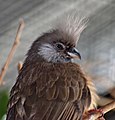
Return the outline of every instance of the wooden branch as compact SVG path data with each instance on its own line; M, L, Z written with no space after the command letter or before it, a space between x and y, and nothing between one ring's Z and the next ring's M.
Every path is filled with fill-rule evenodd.
M22 32L22 31L24 27L24 22L22 18L20 21L20 22L16 35L15 40L9 54L5 63L1 71L0 76L0 85L3 84L3 79L5 75L9 65L13 56L16 49L19 44Z
M102 116L102 114L102 113L105 114L106 113L113 109L115 109L115 101L112 102L98 109L94 110L89 110L85 115L83 119L84 120L98 120L98 118ZM101 112L98 111L102 111L102 112L101 114Z
M22 62L18 62L17 69L18 69L18 73L19 73L23 65L23 63Z
M98 97L101 99L97 100L97 105L100 106L104 106L109 103L110 103L115 99L113 98L109 98L101 96Z

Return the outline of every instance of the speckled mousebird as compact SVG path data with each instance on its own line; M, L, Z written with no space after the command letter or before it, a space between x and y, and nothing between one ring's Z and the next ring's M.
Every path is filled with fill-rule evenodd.
M80 35L87 25L87 20L85 17L81 17L74 15L67 15L66 17L55 25L53 29L41 35L38 39L34 41L31 47L28 52L22 68L17 78L16 82L12 88L10 93L10 97L8 105L7 118L6 120L82 120L83 115L89 108L95 104L95 98L96 94L91 80L86 76L77 63L73 62L73 59L78 58L82 59L79 52L76 48Z

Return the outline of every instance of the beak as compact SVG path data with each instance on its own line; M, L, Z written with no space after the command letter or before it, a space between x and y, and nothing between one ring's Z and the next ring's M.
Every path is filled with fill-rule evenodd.
M75 58L79 58L81 61L81 56L78 50L74 47L75 48L70 49L67 53L70 57Z

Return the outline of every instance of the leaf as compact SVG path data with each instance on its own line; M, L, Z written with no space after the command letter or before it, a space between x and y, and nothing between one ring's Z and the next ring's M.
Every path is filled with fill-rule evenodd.
M1 91L0 92L0 120L1 120L3 116L6 112L7 110L8 96L8 92L5 90Z

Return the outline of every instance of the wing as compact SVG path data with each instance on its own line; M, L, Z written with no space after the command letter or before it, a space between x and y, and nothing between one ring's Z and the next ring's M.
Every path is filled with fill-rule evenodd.
M86 79L80 69L78 65L74 64L54 64L46 63L48 64L34 65L23 67L22 71L21 71L16 83L12 89L11 91L7 120L78 120L82 119L82 115L84 111L86 106L87 106L86 103L90 104L91 99L90 92L88 88L86 83Z

